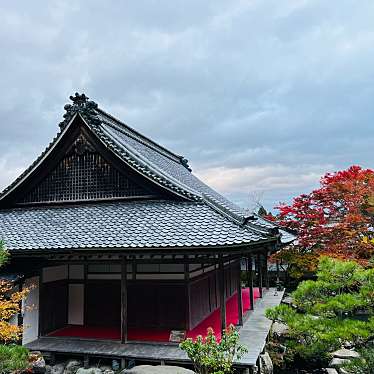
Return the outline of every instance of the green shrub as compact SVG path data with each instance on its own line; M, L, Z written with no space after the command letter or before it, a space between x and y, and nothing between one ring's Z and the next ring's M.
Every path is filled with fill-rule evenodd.
M341 347L345 341L351 342L358 347L363 347L368 341L374 337L374 318L373 314L374 298L374 269L364 269L355 262L334 260L326 257L320 261L316 281L309 280L302 282L292 294L294 306L283 305L267 310L266 314L269 319L286 324L288 328L288 334L285 338L284 345L288 348L287 353L311 362L317 362L326 361L330 358L329 353ZM358 312L367 314L364 318L358 319Z
M25 370L29 366L28 357L28 350L22 346L16 345L0 345L0 373L12 373L12 372Z
M343 366L349 373L356 374L374 374L374 347L370 348L367 348L360 351L361 356L362 357L353 359L350 363L343 365Z
M233 325L231 325L222 335L222 339L218 342L215 336L212 328L208 329L206 337L198 336L196 340L188 339L180 344L180 348L185 351L193 363L196 374L227 374L232 372L234 360L240 359L247 351L245 347L239 344L239 334Z

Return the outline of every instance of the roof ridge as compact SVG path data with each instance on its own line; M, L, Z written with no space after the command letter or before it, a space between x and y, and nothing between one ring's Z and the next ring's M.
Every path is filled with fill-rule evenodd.
M167 157L173 161L174 161L181 164L181 158L179 158L183 156L177 156L161 149L153 144L150 144L142 139L141 137L134 134L126 128L117 124L112 122L102 121L102 122L125 135L128 136L137 141L148 147L149 147Z
M185 167L189 168L188 164L188 160L182 155L180 155L172 151L151 139L125 123L118 119L114 116L108 113L101 108L97 107L95 110L100 114L104 115L116 123L106 123L109 125L115 125L119 126L117 129L124 132L127 135L138 141L142 142L143 144L151 147L155 150L159 152L173 160L180 163Z

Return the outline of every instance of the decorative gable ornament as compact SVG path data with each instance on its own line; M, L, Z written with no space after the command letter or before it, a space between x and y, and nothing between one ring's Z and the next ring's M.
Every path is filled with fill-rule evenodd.
M70 100L74 103L72 104L66 104L64 107L66 113L63 115L64 119L59 125L62 130L67 126L75 114L79 113L84 119L88 121L93 125L99 125L101 122L95 110L98 108L98 104L96 102L88 100L89 99L84 93L80 95L77 91L74 96L70 96Z

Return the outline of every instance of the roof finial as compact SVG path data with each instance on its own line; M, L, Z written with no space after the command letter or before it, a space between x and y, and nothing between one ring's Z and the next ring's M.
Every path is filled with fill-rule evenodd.
M84 93L80 94L77 91L75 94L70 96L70 100L74 103L72 104L67 104L63 107L67 112L63 115L64 119L59 125L61 129L64 129L76 113L80 113L86 120L90 121L94 124L98 123L99 121L96 110L99 106L93 101L89 101L89 99Z
M77 91L74 96L71 96L69 97L72 102L73 100L73 105L78 105L79 107L83 107L89 99L84 93L80 94Z

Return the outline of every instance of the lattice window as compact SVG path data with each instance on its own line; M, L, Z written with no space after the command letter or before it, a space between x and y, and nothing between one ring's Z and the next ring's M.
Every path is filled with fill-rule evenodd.
M44 202L67 201L76 201L140 196L149 195L149 192L129 179L112 166L98 153L93 148L81 135L75 143L71 151L62 159L54 170L38 185L27 194L22 201L23 203Z

